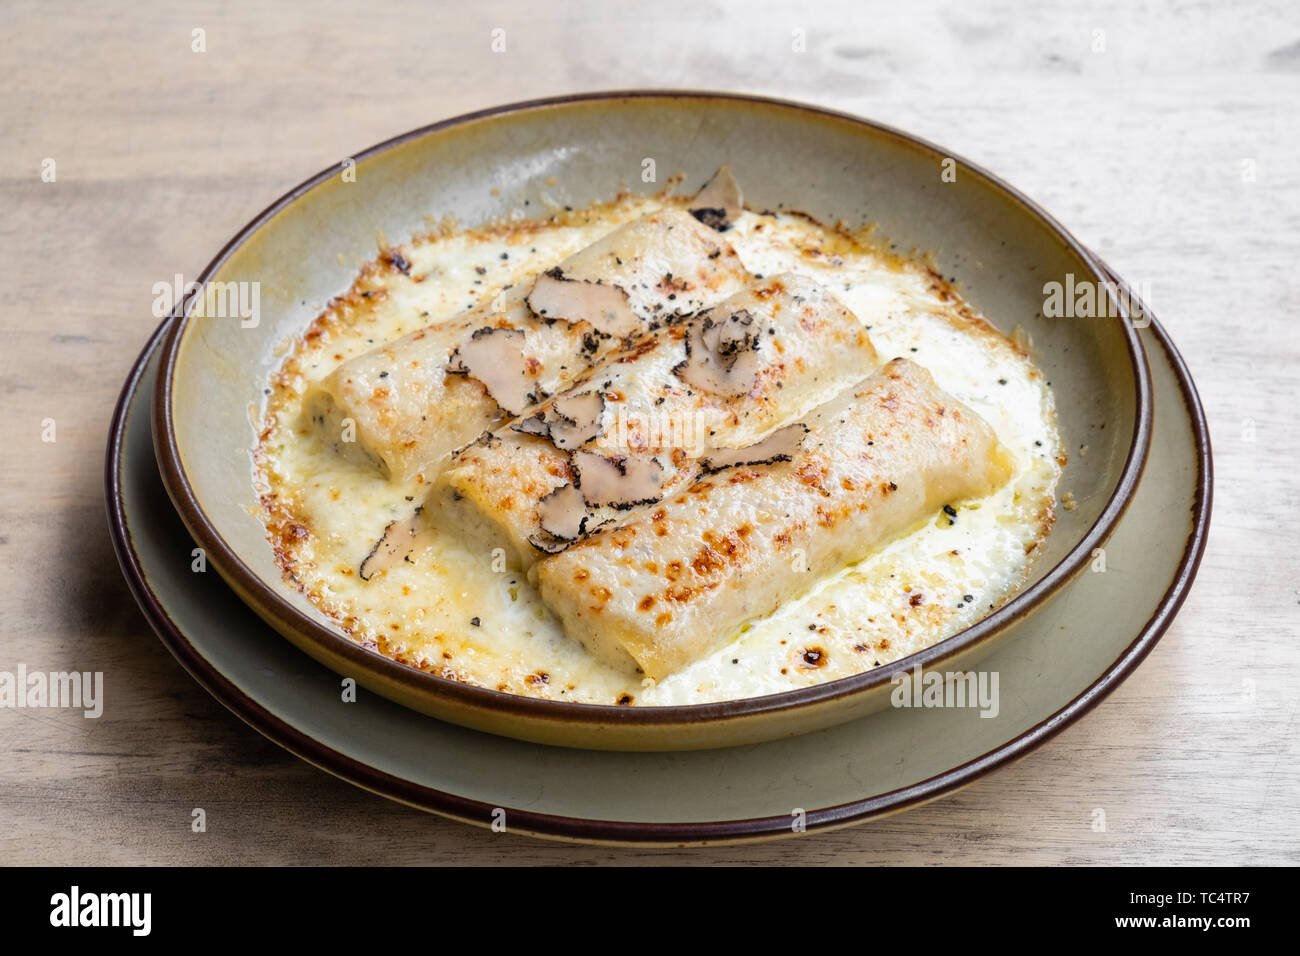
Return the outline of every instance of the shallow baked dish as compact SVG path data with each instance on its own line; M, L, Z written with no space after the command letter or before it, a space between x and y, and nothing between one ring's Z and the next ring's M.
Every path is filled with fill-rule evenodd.
M828 726L888 704L893 673L915 666L965 668L1007 624L1042 602L1089 561L1132 495L1145 453L1150 413L1145 358L1119 302L1111 319L1042 317L1045 284L1052 281L1105 284L1094 262L1044 214L975 168L957 159L955 182L944 176L946 153L866 122L791 104L709 94L653 93L597 96L509 107L417 131L359 156L350 176L329 169L275 205L230 245L199 280L259 290L259 320L181 318L171 333L155 404L155 436L165 481L186 523L235 590L284 635L340 673L418 710L482 729L553 743L629 749L668 749L744 743ZM674 706L597 704L528 697L418 669L344 635L340 624L283 577L267 538L248 460L263 424L266 394L287 353L334 297L350 289L362 264L375 258L379 233L390 274L411 278L402 242L430 230L424 215L451 215L468 227L544 205L581 210L630 188L640 196L663 188L641 182L646 159L698 186L720 165L731 164L751 211L801 210L827 223L871 224L899 250L927 250L935 277L1008 332L1017 325L1055 399L1062 448L1072 451L1059 490L1070 494L1050 534L1034 542L1035 560L1014 597L951 637L862 673L782 692ZM819 653L792 647L811 666ZM466 626L481 628L480 616L465 612ZM383 463L395 475L406 467L396 459Z

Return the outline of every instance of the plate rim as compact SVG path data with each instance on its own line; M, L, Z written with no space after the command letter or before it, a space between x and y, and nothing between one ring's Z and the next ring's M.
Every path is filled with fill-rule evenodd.
M1186 363L1156 316L1143 306L1153 336L1173 370L1196 447L1197 478L1192 509L1192 526L1177 568L1150 618L1116 660L1077 696L1043 720L990 751L916 783L865 798L807 812L807 832L824 831L884 817L941 798L1032 752L1091 711L1136 669L1162 637L1181 608L1197 574L1206 546L1213 501L1213 465L1210 434L1204 410ZM409 806L480 827L489 826L493 805L412 782L371 766L313 739L242 692L197 651L154 594L136 556L123 506L121 472L126 414L147 366L168 330L166 319L152 335L131 370L113 413L105 459L106 502L111 539L129 588L156 635L190 675L221 704L268 739L311 764L358 787ZM705 845L748 842L794 836L788 815L730 820L673 823L596 820L505 808L512 832L572 842L638 847Z
M929 667L991 640L1014 622L1031 613L1067 585L1091 561L1091 552L1106 541L1123 517L1144 473L1152 430L1153 400L1147 356L1124 301L1114 302L1126 342L1135 382L1135 428L1117 485L1097 519L1068 553L1033 586L1021 591L987 617L937 643L895 662L891 670L875 669L807 687L735 700L648 708L534 699L449 679L405 665L348 639L295 607L243 562L208 518L185 473L172 421L172 379L196 294L186 297L167 320L163 356L152 401L151 418L155 453L167 493L191 535L211 555L214 565L262 616L301 635L356 666L414 692L435 694L453 703L526 720L562 722L586 726L673 727L732 722L804 708L865 693L885 685L897 669L916 666ZM627 99L719 100L754 106L788 109L869 128L907 144L950 157L1039 219L1101 279L1107 278L1104 266L1072 233L1033 200L982 166L913 134L864 117L801 102L757 95L705 90L639 89L585 92L522 101L470 112L410 130L352 155L357 162L423 136L479 120L533 110ZM200 289L236 250L284 208L338 173L336 163L292 188L246 224L213 258L196 279Z

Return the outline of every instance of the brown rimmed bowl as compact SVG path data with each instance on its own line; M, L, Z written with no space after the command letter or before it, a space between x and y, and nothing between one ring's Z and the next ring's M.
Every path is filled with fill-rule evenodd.
M1151 439L1151 381L1137 329L1097 261L1044 210L987 171L925 141L863 119L778 100L708 92L636 91L579 95L504 106L417 129L357 154L349 178L335 164L284 195L240 232L197 277L197 282L258 282L262 320L252 328L235 319L197 319L192 296L180 305L167 333L152 409L155 450L165 486L191 534L238 596L302 651L375 692L432 716L493 733L550 744L613 750L686 750L753 743L830 727L888 706L893 674L914 668L970 669L1016 623L1046 604L1084 567L1111 533L1137 488ZM397 242L427 229L427 216L453 215L466 226L506 216L542 192L576 207L638 187L644 157L653 157L659 170L699 182L723 162L731 165L752 208L794 207L829 222L872 223L900 247L927 250L973 305L1004 328L1020 324L1034 341L1033 359L1053 386L1065 448L1088 444L1089 455L1071 460L1064 480L1076 499L1042 545L1031 578L1007 604L975 625L907 659L860 675L780 694L702 705L632 708L530 699L437 677L391 660L352 641L282 578L260 522L249 457L267 378L279 362L277 347L302 330L375 254L378 234ZM1106 291L1111 318L1044 318L1044 285L1068 278ZM944 181L945 160L955 161L956 181Z

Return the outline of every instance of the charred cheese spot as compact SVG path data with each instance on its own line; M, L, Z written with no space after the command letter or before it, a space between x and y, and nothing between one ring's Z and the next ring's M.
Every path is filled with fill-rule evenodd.
M800 656L803 666L810 668L821 668L827 666L828 662L828 656L826 651L819 647L813 647L802 649Z

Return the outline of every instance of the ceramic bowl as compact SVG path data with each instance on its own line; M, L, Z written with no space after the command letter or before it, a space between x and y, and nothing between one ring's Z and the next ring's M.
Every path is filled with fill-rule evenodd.
M751 743L825 728L888 706L893 674L911 667L968 669L1016 622L1060 592L1111 533L1137 487L1149 444L1152 401L1146 358L1123 301L1107 294L1112 318L1044 317L1046 283L1106 283L1092 256L1041 208L993 175L937 146L869 121L796 103L709 92L635 91L572 96L499 107L414 130L332 166L277 200L223 248L196 281L258 283L260 321L192 317L193 296L176 309L153 402L154 443L164 483L183 520L210 562L249 606L300 649L378 694L440 719L516 738L566 746L628 750L698 749ZM301 331L377 252L377 237L399 243L448 213L466 227L508 215L542 194L575 207L611 198L624 189L657 190L640 179L645 157L654 158L660 181L673 172L699 183L721 164L730 164L751 208L795 208L829 222L871 223L900 247L927 251L973 305L1004 328L1020 324L1031 336L1034 360L1054 389L1065 449L1090 448L1067 465L1066 482L1076 506L1060 512L1027 582L1007 604L972 627L893 665L814 687L734 701L675 707L617 707L531 699L448 680L390 660L353 642L281 577L259 517L249 458L264 387L285 343Z

